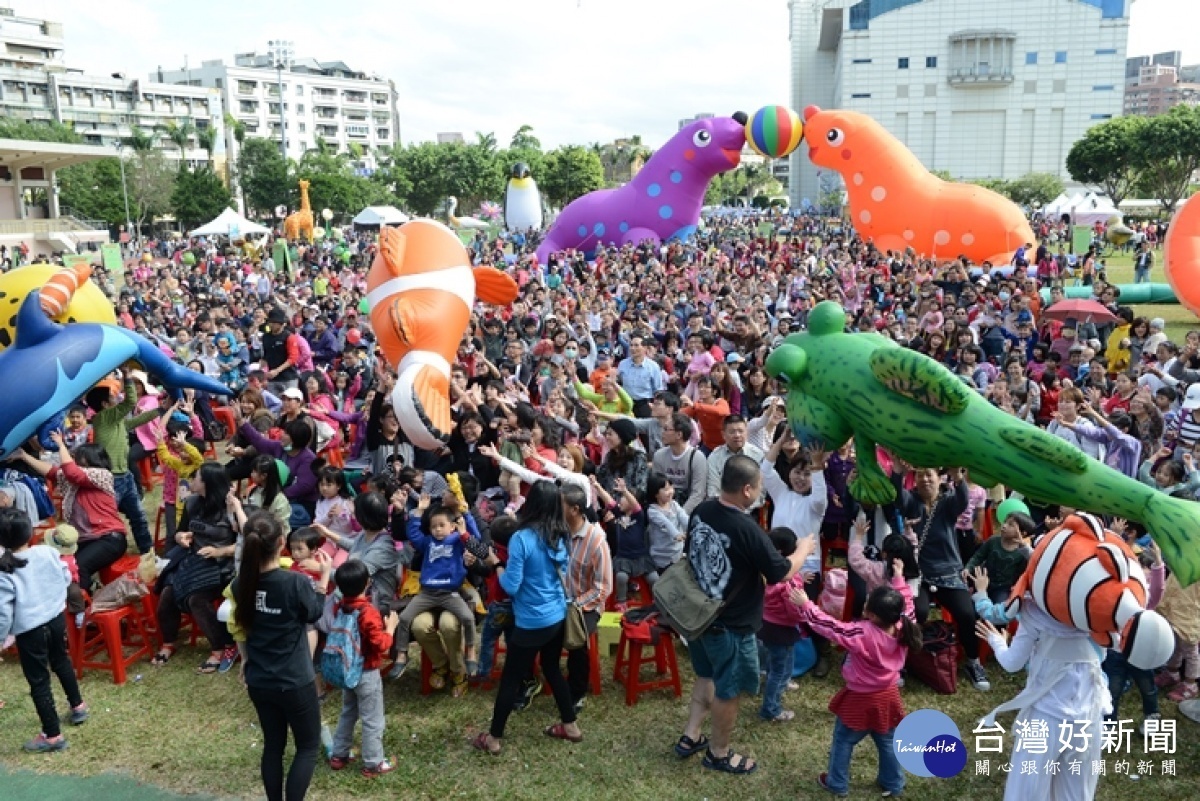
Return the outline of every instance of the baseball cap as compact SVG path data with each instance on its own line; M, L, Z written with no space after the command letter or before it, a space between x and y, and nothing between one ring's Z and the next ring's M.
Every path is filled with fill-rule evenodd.
M602 347L598 347L596 353L597 359L606 359L610 358L611 354L608 348Z
M1159 316L1148 321L1151 328L1156 328L1162 331L1165 327L1165 320Z
M1183 409L1190 410L1200 408L1200 383L1194 383L1188 387L1183 403L1181 404Z
M282 393L280 397L303 401L303 393L297 388L292 387L285 389Z
M740 363L744 361L744 357L737 353L735 352L727 354L725 361L729 364L733 364Z

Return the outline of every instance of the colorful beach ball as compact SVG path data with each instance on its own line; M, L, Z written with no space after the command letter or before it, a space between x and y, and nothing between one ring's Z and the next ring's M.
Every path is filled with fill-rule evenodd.
M798 147L802 137L803 125L798 115L790 109L782 106L767 106L757 111L747 122L745 128L746 139L751 148L763 156L770 158L781 158L788 155Z

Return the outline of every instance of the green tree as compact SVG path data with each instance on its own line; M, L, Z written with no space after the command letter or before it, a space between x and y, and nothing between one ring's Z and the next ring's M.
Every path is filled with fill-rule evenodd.
M544 177L539 180L539 187L549 203L562 207L573 200L587 193L604 187L604 168L598 155L592 150L586 147L577 145L567 145L559 148L547 154L544 168Z
M206 165L193 171L181 170L177 175L171 199L171 208L182 229L186 231L210 221L231 205L232 198L223 181Z
M0 138L77 144L84 142L83 138L69 125L52 121L42 122L31 122L14 119L0 119Z
M954 181L954 179L950 172L946 170L930 170L932 175L941 179L945 181Z
M432 215L440 202L450 193L445 169L448 146L430 142L422 142L403 147L397 146L392 149L390 161L397 171L404 176L408 184L407 190L400 195L407 200L406 205L416 214L424 216Z
M203 129L199 129L196 135L199 146L206 152L209 161L211 161L213 153L216 143L217 133L216 129L210 126Z
M239 183L248 209L260 213L269 212L279 205L287 203L291 190L287 163L275 142L266 139L252 138L242 143L237 162Z
M136 229L140 231L142 226L155 217L169 213L177 172L171 169L160 152L152 150L144 152L135 152L132 158L127 160L125 169L126 173L130 210Z
M1192 175L1200 166L1200 108L1183 105L1172 108L1168 113L1147 119L1135 151L1135 165L1141 173L1141 185L1145 186L1151 196L1158 200L1166 214L1171 214L1175 206L1187 193Z
M468 214L485 200L495 200L503 196L508 168L502 161L502 155L482 140L474 145L454 143L443 146L445 150L442 156L446 173L446 194L456 196L459 202L459 214L464 215Z
M195 125L188 119L181 122L170 120L158 127L158 131L180 151L180 169L184 168L186 164L185 160L186 152L196 131Z
M511 150L532 150L541 152L542 148L541 142L533 133L533 126L526 124L521 125L513 136L509 146Z
M476 140L475 145L486 152L493 153L497 151L497 140L494 133L488 133L476 132Z
M246 129L245 124L238 120L227 111L224 116L225 127L231 134L233 138L239 146L243 144L246 138Z
M124 223L125 216L121 182L120 166L117 159L108 158L75 165L56 172L61 206L75 214L88 219L102 220L113 226Z
M131 134L124 139L124 144L128 146L137 153L147 153L151 151L155 148L158 139L157 134L145 130L135 125L131 127Z
M988 189L1011 199L1010 194L1010 183L1004 179L990 178L971 180L969 183Z
M1039 209L1054 200L1064 191L1063 181L1056 175L1048 173L1029 173L1006 183L1006 188L1002 193L1019 205L1032 209Z
M1142 134L1149 119L1139 116L1122 116L1091 127L1070 149L1066 162L1068 172L1075 181L1097 187L1117 205L1129 196L1139 179L1139 156Z

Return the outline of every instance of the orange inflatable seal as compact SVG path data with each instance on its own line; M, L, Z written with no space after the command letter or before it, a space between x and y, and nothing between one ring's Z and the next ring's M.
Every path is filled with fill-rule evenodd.
M804 110L804 139L808 143L810 160L816 165L839 172L846 186L853 225L863 238L873 240L878 250L899 252L911 247L919 255L940 259L953 259L963 255L978 265L987 260L995 265L1007 264L1018 247L1036 240L1021 208L1001 195L979 186L947 182L931 174L908 148L868 115L850 111L823 111L812 105Z
M368 275L368 301L371 311L371 324L383 352L398 374L391 401L403 430L415 447L436 450L448 439L452 426L449 392L450 367L468 325L476 294L487 303L507 305L516 299L519 288L509 276L491 267L471 267L469 257L459 238L448 227L431 220L421 219L381 231L379 249Z
M1200 316L1200 198L1200 194L1191 197L1177 212L1171 222L1164 243L1164 267L1167 280L1179 301L1195 315Z

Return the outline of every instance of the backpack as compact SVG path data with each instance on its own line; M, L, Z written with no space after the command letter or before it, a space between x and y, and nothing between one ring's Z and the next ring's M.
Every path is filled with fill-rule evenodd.
M359 626L360 611L347 612L344 608L339 608L330 625L326 644L321 656L321 674L331 686L341 689L355 689L361 680L364 664Z
M292 334L290 339L294 341L297 347L298 353L298 361L294 368L301 372L308 372L314 370L313 357L311 347L306 339L299 334Z

